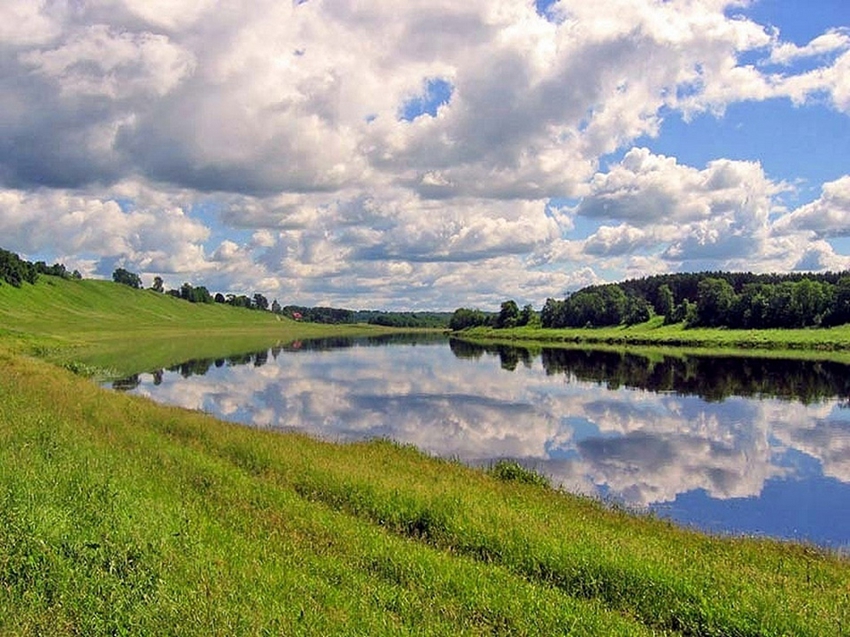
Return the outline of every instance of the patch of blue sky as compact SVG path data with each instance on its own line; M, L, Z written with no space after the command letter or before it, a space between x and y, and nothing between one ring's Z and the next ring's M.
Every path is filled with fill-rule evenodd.
M701 169L714 159L727 159L760 162L767 176L774 181L784 181L796 187L788 196L787 204L797 206L817 198L823 183L835 180L850 172L847 160L850 155L850 127L846 116L823 104L795 106L788 100L780 99L763 102L745 102L728 106L724 115L719 117L709 114L699 115L687 123L679 113L667 112L658 137L643 137L635 140L633 146L645 146L654 153L676 157L679 163Z
M403 104L399 118L404 121L410 122L423 115L428 115L435 117L440 107L450 102L454 89L453 85L448 81L442 78L428 78L425 83L425 90L422 94L411 99Z
M121 197L113 199L123 213L127 213L132 211L136 209L135 201L131 198L127 197Z
M210 230L209 238L204 242L204 249L208 254L215 250L224 240L229 240L238 244L244 245L249 243L254 230L224 225L221 219L223 209L221 203L211 200L199 202L192 206L188 212L188 216L201 222Z
M850 255L850 237L835 237L826 239L827 243L829 243L837 254L846 255Z
M781 40L803 46L826 31L841 25L850 27L850 4L845 0L807 0L803 2L791 0L759 0L744 7L738 6L730 8L727 13L731 15L742 15L759 24L779 29Z
M552 11L552 6L556 4L557 0L535 0L535 7L538 14L543 17L550 21L552 21L554 18Z
M568 233L566 238L573 240L583 240L589 238L597 232L601 224L598 219L592 219L580 215L576 215L573 221L574 223L573 229ZM608 220L609 225L612 223Z

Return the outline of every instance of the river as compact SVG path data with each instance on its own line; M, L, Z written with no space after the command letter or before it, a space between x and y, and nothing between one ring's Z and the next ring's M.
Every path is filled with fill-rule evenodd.
M413 445L429 453L483 466L502 458L516 459L568 490L597 497L711 532L760 535L798 540L847 551L850 538L850 367L837 363L738 357L643 355L573 349L546 349L534 354L522 348L476 345L440 337L399 337L306 341L225 359L194 361L115 382L113 386L166 403L205 411L224 419L257 427L306 432L323 439L342 442L380 436Z

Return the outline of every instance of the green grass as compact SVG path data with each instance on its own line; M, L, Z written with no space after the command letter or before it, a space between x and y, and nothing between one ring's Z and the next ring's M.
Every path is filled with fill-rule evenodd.
M427 457L414 450L379 441L345 446L318 442L297 434L275 434L223 424L209 417L110 392L44 363L4 354L0 400L0 633L25 634L300 634L564 634L651 634L653 630L698 635L838 635L850 628L850 563L813 549L763 540L718 539L679 529L665 522L606 509L599 503Z
M95 376L119 376L171 365L192 359L227 356L266 348L293 340L333 335L366 335L390 332L393 328L359 325L331 326L296 322L268 313L217 304L194 304L149 290L139 290L105 281L89 280L68 280L42 275L36 285L24 284L21 289L0 284L0 343L14 351L43 357L73 369L80 369Z
M663 325L663 317L655 317L646 323L625 327L547 329L536 327L525 327L505 329L473 328L457 333L463 339L534 345L567 345L621 347L658 347L723 351L744 350L750 355L776 355L850 361L850 324L831 328L751 330L736 330L720 328L685 328L683 324Z
M222 423L204 414L158 405L139 397L108 391L68 370L30 356L32 347L52 343L62 352L94 351L115 341L115 297L154 314L130 330L147 338L164 331L155 312L208 311L160 305L163 299L127 289L135 298L93 285L93 296L103 295L99 327L67 333L19 309L28 296L45 293L39 286L17 291L20 304L10 309L8 289L0 288L0 370L0 635L662 635L850 635L850 563L846 558L804 546L759 539L711 537L554 490L533 473L503 462L486 471L428 457L413 449L382 441L344 445L320 442L298 434L261 431ZM245 330L255 318L239 313L180 318L174 332ZM273 325L272 336L290 335L301 326ZM76 311L85 318L87 302L82 295Z

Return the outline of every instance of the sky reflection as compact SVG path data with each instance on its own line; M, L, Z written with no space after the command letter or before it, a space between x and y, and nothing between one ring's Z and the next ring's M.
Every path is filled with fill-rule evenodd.
M748 367L756 376L742 379L717 370L710 391L686 392L657 381L679 375L693 385L687 369L707 369L708 362L659 364L635 377L651 378L652 391L623 376L623 369L639 369L637 360L619 361L607 355L592 376L592 357L583 352L577 366L561 355L559 366L546 365L546 356L532 356L523 349L515 352L476 350L434 342L376 347L364 342L326 350L316 346L274 350L258 357L193 364L141 376L124 386L158 401L203 410L232 421L259 427L300 430L334 442L385 436L432 453L482 465L507 456L545 473L569 490L612 498L635 507L654 509L679 521L713 530L797 538L835 546L850 544L850 519L843 519L850 506L850 421L841 378L807 376L807 369L790 369L775 393L762 375L775 373L759 362ZM743 387L742 395L719 392L718 377L727 387ZM786 380L795 375L802 380L800 397Z

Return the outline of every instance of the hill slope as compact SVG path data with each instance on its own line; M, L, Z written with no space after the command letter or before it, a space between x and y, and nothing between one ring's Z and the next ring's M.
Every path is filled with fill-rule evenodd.
M149 290L139 290L112 282L93 280L72 280L42 275L34 285L25 283L19 288L0 284L0 346L20 352L39 355L63 364L78 363L110 371L108 375L125 375L178 363L194 358L208 358L259 350L282 342L331 334L370 334L391 331L387 328L359 326L334 327L296 322L269 312L245 309L221 304L195 304Z
M35 285L25 284L20 288L4 285L0 286L0 325L13 325L16 330L29 333L57 334L75 332L88 333L105 330L157 330L192 325L199 327L250 327L274 325L280 321L272 314L217 304L192 304L180 299L148 290L138 290L112 282L95 280L70 280L42 275Z

